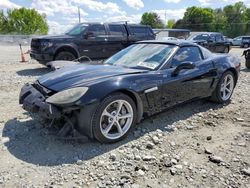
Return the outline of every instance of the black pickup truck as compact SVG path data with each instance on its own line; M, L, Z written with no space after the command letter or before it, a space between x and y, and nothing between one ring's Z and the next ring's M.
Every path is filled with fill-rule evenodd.
M186 39L194 42L200 45L205 47L211 51L211 52L220 53L227 53L230 51L231 47L231 43L227 40L225 40L225 38L221 33L215 32L201 32L203 33L198 33L189 37L190 38Z
M82 23L75 26L63 35L53 36L45 36L32 39L31 44L31 58L35 59L39 62L46 65L47 62L55 60L73 60L84 56L87 58L98 60L99 59L105 59L109 57L124 48L138 41L143 40L151 40L156 38L153 32L151 27L146 25L130 24L106 23Z

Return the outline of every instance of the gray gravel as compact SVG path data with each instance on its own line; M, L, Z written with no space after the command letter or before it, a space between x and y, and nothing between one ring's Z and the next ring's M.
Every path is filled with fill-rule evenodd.
M224 106L211 103L203 100L180 106L143 121L135 129L125 140L115 144L103 145L93 141L83 143L59 140L53 136L47 127L49 123L44 121L38 117L25 112L18 104L18 96L20 89L24 83L33 81L38 77L48 72L46 68L33 61L26 63L19 63L19 48L15 46L0 46L0 73L1 77L0 86L0 98L1 102L0 111L0 187L122 187L126 188L151 187L250 187L250 178L249 174L250 162L250 94L250 71L242 64L241 76L230 104ZM230 53L241 55L243 49L235 48Z

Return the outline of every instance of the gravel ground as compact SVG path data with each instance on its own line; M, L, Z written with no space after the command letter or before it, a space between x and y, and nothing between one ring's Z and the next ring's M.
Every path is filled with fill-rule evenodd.
M0 46L0 73L1 77L0 86L0 104L0 187L123 187L127 188L154 187L250 187L250 94L250 71L246 69L243 62L241 75L230 104L224 106L201 100L177 107L145 120L124 140L115 144L103 145L93 141L82 143L71 141L59 140L45 128L48 123L24 111L18 103L19 92L24 83L34 81L38 77L48 72L46 68L33 61L26 63L19 63L19 47L11 46ZM230 53L241 55L243 49L235 48ZM24 50L28 49L27 45Z

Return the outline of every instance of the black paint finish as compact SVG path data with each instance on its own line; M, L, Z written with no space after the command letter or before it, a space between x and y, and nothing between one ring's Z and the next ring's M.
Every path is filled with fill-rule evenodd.
M211 57L195 63L193 68L180 70L177 75L172 75L176 68L161 68L152 71L139 69L133 69L109 65L87 65L81 64L63 68L45 75L38 79L39 84L53 93L57 93L66 89L77 87L87 87L89 88L86 94L73 104L62 106L55 106L59 109L74 107L81 110L77 116L78 120L77 127L91 137L91 115L95 110L100 102L108 95L115 92L122 92L128 95L135 101L139 117L137 118L138 122L143 118L143 115L151 115L173 106L189 100L208 97L210 97L223 73L228 70L232 71L236 79L238 78L240 69L240 62L237 58L224 54L226 55L212 55ZM176 45L178 48L188 46L199 46L193 43L181 42L171 42L172 45ZM22 100L20 103L23 103L23 96L26 92L22 92L21 96ZM148 44L158 42L156 41L147 41ZM164 63L169 65L171 59ZM157 43L164 44L164 42Z

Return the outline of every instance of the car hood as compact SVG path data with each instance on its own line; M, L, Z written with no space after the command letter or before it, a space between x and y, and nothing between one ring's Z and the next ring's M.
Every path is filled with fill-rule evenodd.
M126 68L118 66L104 65L95 65L77 64L79 65L74 65L67 67L61 68L57 70L47 74L39 78L38 81L39 83L48 89L55 91L60 91L69 88L80 86L87 86L95 82L103 81L105 79L116 76L129 74L133 74L142 72L146 72L148 70L134 69Z
M37 37L32 39L35 40L40 41L49 40L59 40L63 39L74 38L73 36L65 35L46 35L44 36Z

